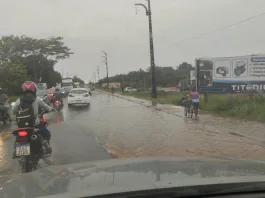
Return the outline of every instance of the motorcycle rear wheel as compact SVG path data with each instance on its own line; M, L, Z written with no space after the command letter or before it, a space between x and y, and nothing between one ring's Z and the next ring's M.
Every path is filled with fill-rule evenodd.
M32 172L32 171L36 170L36 162L35 164L32 158L32 156L24 156L20 158L20 162L19 162L21 166L21 172L24 173Z

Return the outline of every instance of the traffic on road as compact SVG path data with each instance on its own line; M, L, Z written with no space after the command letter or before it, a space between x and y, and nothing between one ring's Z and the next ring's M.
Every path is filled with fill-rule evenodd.
M265 123L265 66L264 25L263 27L265 0L247 1L202 0L198 1L175 0L159 1L144 0L88 1L12 1L2 0L0 8L1 17L0 58L0 198L36 198L127 197L133 198L218 197L264 197L265 187Z
M52 157L55 164L64 164L68 161L72 163L83 161L98 159L103 159L94 152L97 150L104 156L110 156L119 158L130 157L165 156L222 156L247 157L253 159L261 159L265 150L262 145L263 143L263 124L252 127L252 122L246 122L243 124L235 120L231 120L208 115L202 115L197 119L189 119L184 117L183 108L179 107L164 105L153 106L147 101L143 101L132 98L118 96L106 93L96 91L91 99L92 103L88 109L78 105L74 108L68 108L68 102L66 97L64 100L64 108L60 111L52 112L44 116L49 123L48 127L52 134L51 143L53 150ZM1 159L6 159L11 156L3 150ZM11 136L4 144L12 143L13 137ZM66 141L69 137L75 144ZM71 151L67 150L62 149L67 146ZM5 160L1 160L1 164L6 164ZM96 147L91 150L93 144ZM88 157L82 159L83 155ZM7 167L8 163L2 167ZM78 159L77 161L70 159Z
M88 109L78 105L74 108L68 108L67 102L67 98L64 98L64 108L60 111L56 111L43 115L49 124L48 128L51 133L51 138L50 142L52 149L52 154L48 157L40 159L36 171L52 166L65 165L69 165L75 163L84 163L88 161L103 160L115 158L155 157L164 156L187 157L196 157L201 156L205 157L216 156L257 159L263 159L265 150L263 146L263 140L264 136L262 124L256 125L254 130L251 122L240 123L235 120L233 121L223 118L214 117L209 115L201 115L199 119L188 119L184 117L183 108L164 105L153 106L146 101L103 92L95 91L93 95L91 104ZM21 168L18 159L11 159L15 137L11 135L7 139L0 141L0 169L2 175L12 175L21 173ZM11 124L10 128L5 128L1 130L15 129L17 127ZM255 137L250 134L255 134Z

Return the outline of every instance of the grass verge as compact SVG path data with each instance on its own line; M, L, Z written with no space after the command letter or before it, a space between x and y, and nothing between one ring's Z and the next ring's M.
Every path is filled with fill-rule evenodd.
M204 101L203 95L200 96L200 109L204 111L215 113L221 116L226 116L233 117L250 120L263 122L265 119L265 96L261 94L252 95L252 96L248 94L244 95L240 94L236 95L220 94L209 94L208 98L208 102L206 104ZM171 104L180 106L182 105L181 98L183 93L163 92L158 92L156 99L151 98L151 94L142 92L134 92L130 93L123 93L122 95L130 96L138 98L157 102L161 104Z

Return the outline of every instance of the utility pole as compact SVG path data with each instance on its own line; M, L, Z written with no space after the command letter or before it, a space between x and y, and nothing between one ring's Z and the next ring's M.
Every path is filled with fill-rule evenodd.
M109 89L109 83L108 70L108 60L107 53L105 51L101 51L104 53L104 56L101 57L104 57L105 60L102 61L104 62L106 66L107 76L107 84Z
M92 80L93 78L93 83L95 83L95 73L93 73Z
M97 70L98 78L98 82L100 80L99 71L99 66L97 66Z
M147 0L148 6L147 6L143 4L135 4L136 6L140 6L144 7L146 11L146 15L148 16L149 28L149 33L150 51L150 59L151 65L152 83L152 98L156 98L157 96L156 84L155 69L154 49L153 44L153 40L152 23L152 19L151 14L152 16L151 9L151 5L150 0Z

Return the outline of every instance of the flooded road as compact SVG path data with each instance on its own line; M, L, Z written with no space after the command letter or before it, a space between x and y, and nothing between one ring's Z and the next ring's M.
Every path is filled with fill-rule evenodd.
M149 102L122 96L114 96L110 94L98 92L94 92L91 98L91 106L87 109L68 109L66 105L62 112L54 112L46 116L50 124L49 128L52 134L51 144L53 148L53 153L51 158L52 164L68 164L93 160L108 159L114 157L123 158L127 157L166 156L226 156L240 158L258 159L265 160L265 150L264 145L265 135L264 131L265 125L252 122L240 121L233 119L221 118L214 116L201 114L198 119L183 118L183 109L179 107L167 105L164 106L160 105L153 107ZM0 141L0 171L9 169L13 173L17 168L17 161L11 159L11 153L14 137L10 137L6 140ZM9 130L8 126L5 130Z
M259 159L265 159L265 150L264 145L265 136L264 129L265 125L254 122L250 122L228 118L221 118L216 116L201 114L198 119L183 118L183 108L169 105L160 105L150 108L146 108L153 105L147 101L120 96L118 97L137 102L135 104L123 102L119 102L124 105L126 113L121 116L123 109L117 109L117 116L111 120L116 123L111 127L109 132L105 134L106 137L109 133L109 138L104 145L118 157L126 157L139 156L143 157L150 156L224 156L240 158ZM118 123L123 117L126 117L123 123ZM112 98L113 96L108 96Z

